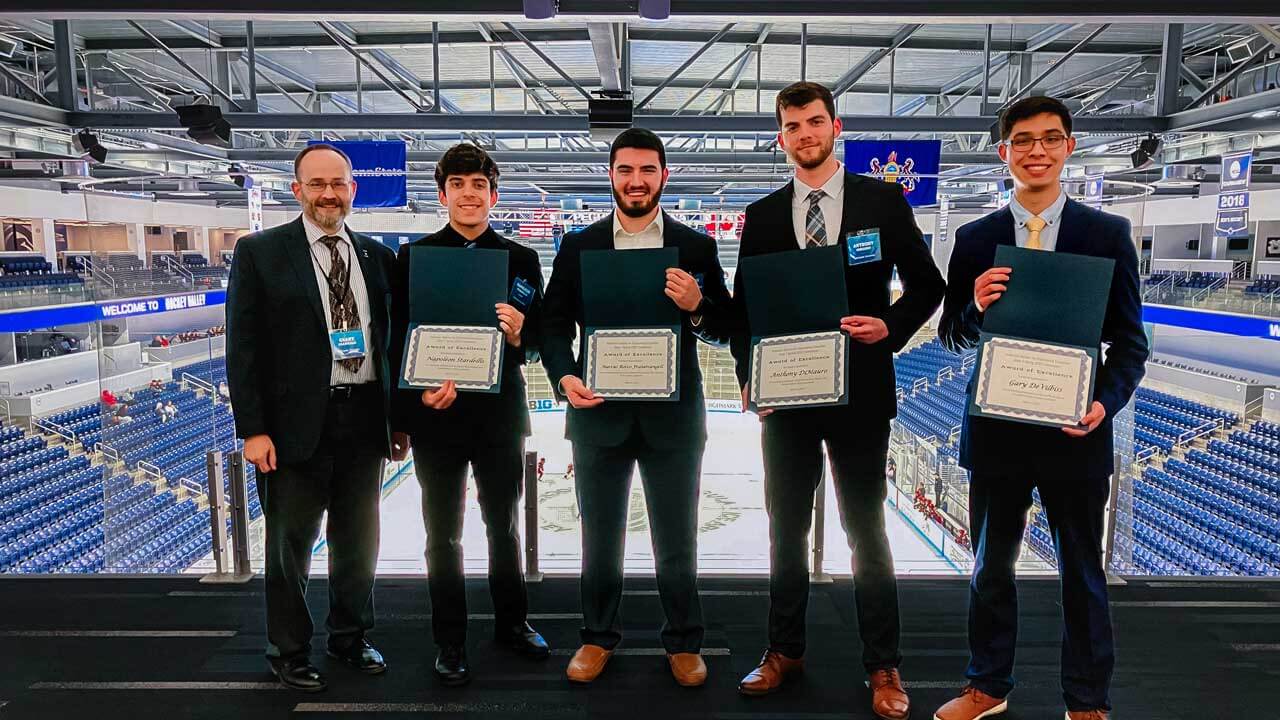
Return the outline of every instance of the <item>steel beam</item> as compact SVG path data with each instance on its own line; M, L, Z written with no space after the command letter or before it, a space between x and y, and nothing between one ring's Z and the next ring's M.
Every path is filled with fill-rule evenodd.
M1211 98L1221 89L1232 81L1261 58L1270 53L1274 48L1268 43L1264 43L1245 60L1235 65L1231 70L1219 77L1217 81L1188 104L1186 109L1193 109L1199 106L1206 100Z
M1187 81L1198 92L1202 92L1208 88L1208 83L1201 78L1185 64L1181 64L1180 71L1181 77Z
M75 50L72 38L73 34L69 20L55 20L53 24L54 30L54 41L55 69L57 81L57 104L65 110L74 110L78 108L78 87Z
M923 26L919 24L910 24L902 27L894 36L887 47L870 52L852 68L835 81L831 86L832 94L838 96L844 93L851 87L864 75L872 69L891 53L897 49Z
M0 74L2 74L18 85L30 95L33 100L42 103L52 105L42 93L41 93L24 78L15 71L10 68L7 63L0 63Z
M1168 116L1168 132L1190 132L1280 130L1280 115L1267 115L1258 119L1252 116L1274 110L1280 106L1280 90L1269 90L1229 101L1185 110Z
M602 89L610 91L620 90L622 86L620 67L620 57L615 39L614 26L610 23L592 23L586 24L600 78L600 82Z
M257 84L257 53L256 53L254 24L251 20L246 22L246 36L247 40L246 53L249 79L246 91L254 110L258 109Z
M325 21L317 21L317 23L336 43L342 47L375 75L381 81L403 99L418 112L424 112L426 108L400 87L393 78L388 77L386 73L371 61L364 57L360 50L355 49L343 34L332 23Z
M228 102L231 107L240 110L240 106L233 98L214 82L206 77L183 59L180 55L169 48L156 36L133 20L128 20L127 23L146 38L151 41L153 45L188 72L202 82L213 92Z
M161 22L180 31L186 35L193 38L199 43L210 48L222 48L221 36L209 27L201 26L198 22L187 20L166 19Z
M674 71L643 99L635 105L635 112L643 109L656 96L706 52L732 30L734 23L729 23L702 45Z
M1262 37L1272 44L1275 49L1280 50L1280 33L1267 24L1254 24L1253 27Z
M1184 26L1178 23L1170 23L1165 29L1155 96L1155 111L1157 115L1165 115L1178 110L1179 81L1182 64L1182 57Z
M1077 113L1083 115L1095 107L1101 107L1112 94L1124 83L1148 66L1151 61L1147 59L1143 59L1134 64L1132 68L1084 103Z
M591 95L543 51L510 23L503 23L507 30L534 53L538 57L554 72L571 85L581 95L587 100L591 100Z
M1037 84L1050 75L1075 54L1078 50L1086 45L1110 27L1110 22L1101 25L1080 41L1071 50L1060 56L1052 63L1038 76L1029 82L1024 83L1020 77L1020 89L1011 95L1006 104L1010 104L1031 91Z

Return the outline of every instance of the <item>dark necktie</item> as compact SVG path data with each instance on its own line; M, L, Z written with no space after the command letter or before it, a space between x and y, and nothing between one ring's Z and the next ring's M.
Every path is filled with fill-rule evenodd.
M329 302L334 330L362 329L358 308L350 284L350 274L338 248L341 238L336 236L326 236L319 239L330 251L331 264L327 284L329 288ZM364 357L337 361L350 373L357 373L362 366Z
M805 232L806 248L821 247L827 245L827 232L825 216L819 204L825 193L821 188L811 191L808 197L809 206L807 210Z

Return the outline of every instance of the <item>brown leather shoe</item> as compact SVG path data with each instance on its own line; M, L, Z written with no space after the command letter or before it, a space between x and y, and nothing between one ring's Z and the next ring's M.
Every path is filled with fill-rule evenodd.
M580 683L590 683L597 679L604 669L613 652L597 645L585 644L578 649L572 658L566 670L566 675L571 682Z
M704 684L707 677L707 667L699 653L678 653L667 655L672 674L678 684L685 687L696 687Z
M1109 720L1109 712L1098 709L1085 711L1067 711L1066 716L1066 720Z
M742 694L753 696L769 694L781 688L786 678L803 673L804 663L803 658L792 659L772 650L767 650L760 663L753 671L743 678L739 685L739 690Z
M1007 701L1002 698L996 698L985 693L972 686L967 686L962 691L960 696L943 705L934 715L934 720L978 720L991 717L1005 712L1007 708Z
M876 715L884 720L905 720L909 715L909 699L902 685L899 671L895 668L887 668L871 672L869 679L869 685L872 692L872 709Z

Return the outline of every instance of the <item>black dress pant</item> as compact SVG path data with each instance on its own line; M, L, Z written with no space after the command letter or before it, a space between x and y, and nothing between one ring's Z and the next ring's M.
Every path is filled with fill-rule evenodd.
M1104 514L1111 486L1107 477L1034 478L1030 473L1012 476L974 471L970 482L970 519L975 549L975 568L970 587L969 632L971 659L966 675L974 686L994 697L1005 697L1015 685L1013 673L1018 617L1015 566L1021 548L1033 487L1037 487L1055 546L1059 566L1064 627L1061 651L1061 680L1065 704L1070 711L1110 710L1109 692L1115 656L1106 577L1103 566L1102 541Z
M432 632L437 645L463 645L466 636L467 614L464 577L462 536L464 520L467 466L473 469L481 513L486 528L489 562L488 580L494 608L497 628L519 627L527 620L526 587L521 565L521 543L519 529L519 503L523 486L524 438L503 446L445 444L425 436L413 436L412 443L416 474L422 490L422 510L427 536L426 556L432 611Z
M703 441L671 449L650 447L636 425L623 445L606 447L574 442L575 483L581 518L583 563L580 592L585 626L581 631L581 642L612 649L622 640L619 612L623 588L623 562L631 479L638 462L644 488L660 598L666 619L660 635L667 653L698 653L705 633L697 585L697 521Z
M278 467L276 471L259 475L258 488L265 515L266 533L265 546L268 658L288 658L309 653L313 624L305 596L313 550L319 535L322 516L328 511L326 534L329 559L329 610L326 622L331 647L343 648L361 640L374 624L373 588L379 544L379 504L382 474L385 420L380 385L362 385L349 397L333 397L328 404L322 437L314 455L307 460Z
M792 658L802 657L806 648L805 619L809 590L809 546L815 491L821 479L823 443L829 456L842 526L851 550L856 605L863 648L862 660L867 671L897 667L902 659L899 650L900 625L895 571L884 522L884 503L887 493L885 477L889 430L887 421L870 429L854 428L843 422L816 422L802 416L788 417L788 413L810 413L822 411L784 410L763 419L762 439L765 474L766 509L770 520L771 568L769 634L770 648Z

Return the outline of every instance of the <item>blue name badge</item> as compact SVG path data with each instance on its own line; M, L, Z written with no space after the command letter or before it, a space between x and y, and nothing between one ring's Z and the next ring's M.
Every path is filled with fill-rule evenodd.
M523 312L529 309L536 294L534 287L528 282L521 277L516 277L513 283L510 294L512 305L519 309Z
M330 332L331 349L335 360L342 360L360 358L364 357L367 351L364 330L356 329L354 330L335 330Z
M881 260L881 246L879 228L850 232L846 237L847 253L847 262L849 266L853 266Z
M704 285L705 277L704 273L694 273L693 276L697 285L701 291L705 289Z

